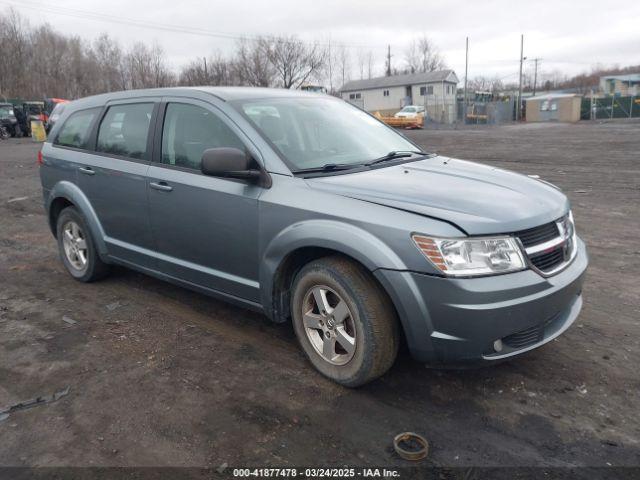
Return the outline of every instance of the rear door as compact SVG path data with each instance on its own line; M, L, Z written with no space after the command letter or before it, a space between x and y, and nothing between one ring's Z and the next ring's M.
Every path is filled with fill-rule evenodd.
M154 152L154 162L148 171L150 220L157 250L160 269L163 273L203 287L254 302L259 302L258 263L258 198L263 188L245 181L204 176L200 170L201 156L205 149L219 147L232 147L245 149L249 139L216 107L202 101L180 98L165 98L159 115Z
M155 268L155 260L152 253L153 241L148 217L146 175L150 165L153 140L152 129L159 104L159 99L143 98L109 103L103 111L92 140L95 147L93 154L85 155L82 164L78 169L78 184L90 201L104 230L109 254L125 262L149 268Z

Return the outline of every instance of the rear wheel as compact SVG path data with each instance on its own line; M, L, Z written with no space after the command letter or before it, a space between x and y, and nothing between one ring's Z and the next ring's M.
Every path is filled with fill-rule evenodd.
M92 235L84 218L75 207L66 207L60 214L57 221L57 238L60 255L64 265L69 273L77 280L84 282L89 282L97 280L107 275L110 267L99 258Z
M345 386L358 387L382 375L392 366L397 354L399 340L398 325L394 309L386 294L375 281L369 272L359 265L345 258L334 256L316 260L302 268L294 280L292 302L292 313L295 332L303 350L313 365L325 376Z

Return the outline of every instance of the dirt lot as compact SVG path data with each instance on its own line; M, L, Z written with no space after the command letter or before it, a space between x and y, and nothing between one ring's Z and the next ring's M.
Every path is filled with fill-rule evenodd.
M0 407L70 387L69 394L56 402L16 412L0 422L0 465L212 466L269 465L405 465L390 449L392 436L407 429L424 434L432 443L431 464L438 466L575 466L640 465L640 241L640 123L530 125L407 133L426 149L540 176L562 187L572 201L579 233L588 245L591 264L584 292L584 311L573 327L557 340L510 363L480 370L434 371L403 356L386 376L363 389L349 390L333 384L314 372L299 351L290 326L270 324L264 317L120 268L108 280L88 285L77 283L64 272L44 217L35 158L38 146L27 139L0 141Z

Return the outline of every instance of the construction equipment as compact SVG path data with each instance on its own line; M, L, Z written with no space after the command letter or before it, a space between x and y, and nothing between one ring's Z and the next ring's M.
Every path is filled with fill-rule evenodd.
M388 125L396 128L415 129L419 129L423 128L424 124L424 115L418 115L413 118L388 116L384 116L377 111L373 115L378 119Z

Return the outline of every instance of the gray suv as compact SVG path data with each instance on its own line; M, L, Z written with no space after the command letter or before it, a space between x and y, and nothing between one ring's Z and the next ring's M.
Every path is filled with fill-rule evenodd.
M432 364L493 363L541 346L564 332L576 318L582 306L581 290L588 260L583 242L577 237L568 199L553 185L512 172L424 152L406 138L356 107L326 95L285 90L225 87L160 89L114 93L82 99L68 104L39 154L44 200L51 229L57 239L63 264L73 277L86 283L104 277L111 264L118 264L264 313L276 322L291 321L305 355L322 374L346 386L359 386L383 374L392 366L400 344L404 342L415 359Z

